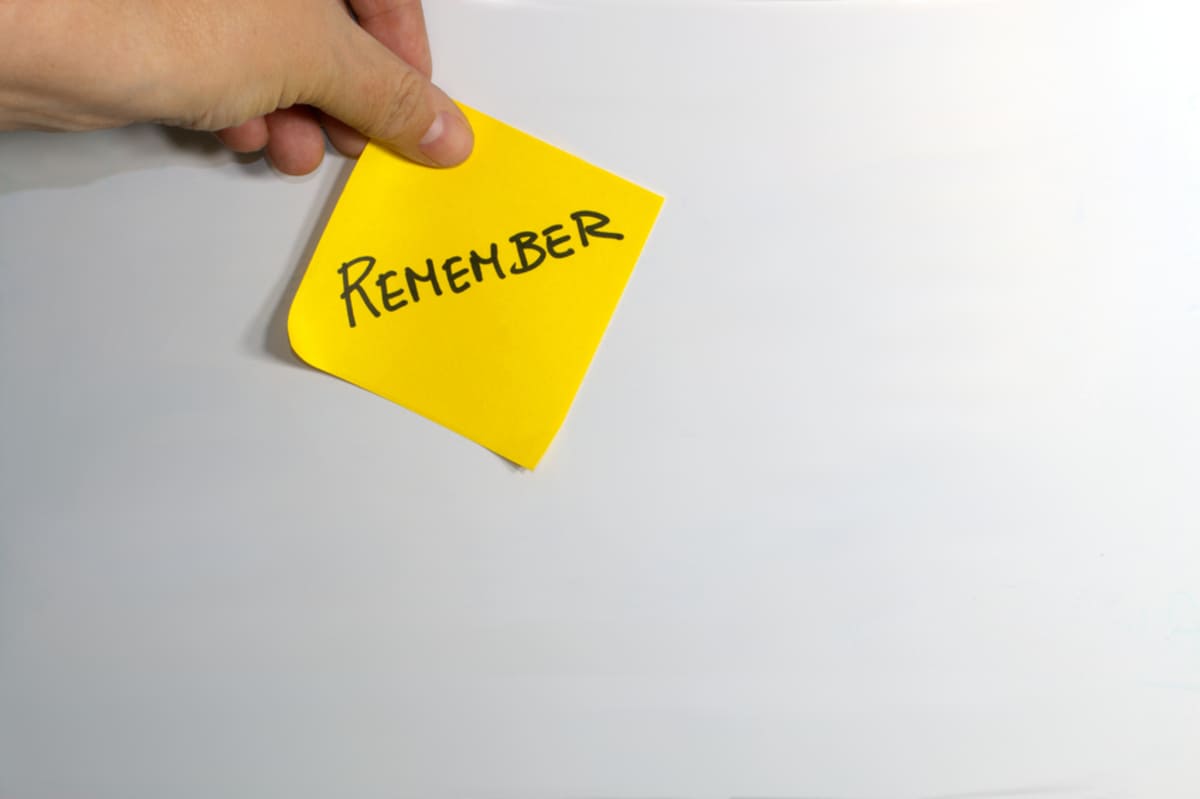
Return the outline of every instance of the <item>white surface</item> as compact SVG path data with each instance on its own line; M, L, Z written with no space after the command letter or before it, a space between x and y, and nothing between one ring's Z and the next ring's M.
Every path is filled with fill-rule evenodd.
M871 797L1194 797L1200 794L1200 224L1200 14L1191 3L1122 2L613 4L429 2L439 80L461 99L668 195L668 205L564 429L541 467L531 475L385 401L297 364L287 351L282 319L295 281L347 168L332 156L316 177L299 183L152 127L82 136L0 135L0 796L27 799L776 796Z

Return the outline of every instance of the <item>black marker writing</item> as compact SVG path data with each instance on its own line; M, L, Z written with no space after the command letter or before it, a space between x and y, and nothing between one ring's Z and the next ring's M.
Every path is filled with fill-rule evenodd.
M360 284L374 267L376 262L374 258L369 256L363 256L342 264L339 269L343 282L343 289L341 296L345 303L350 327L355 327L356 323L351 292L357 292L361 300L374 317L378 318L381 314L371 303L370 298ZM349 279L349 271L353 266L365 263L366 267L352 283Z
M555 224L543 229L540 235L532 231L520 231L507 238L511 247L504 248L498 243L491 243L482 253L472 249L466 257L452 256L441 261L440 267L433 257L425 259L423 269L404 266L403 275L393 269L378 273L373 282L377 290L370 293L364 283L376 266L376 257L362 256L343 263L338 269L343 281L340 298L344 301L349 327L356 327L359 319L355 311L356 302L375 318L381 317L381 311L392 312L435 296L443 297L443 284L453 296L463 293L492 274L499 280L531 272L545 264L548 259L561 260L575 255L577 250L569 245L573 238L565 225ZM570 214L580 249L590 248L598 239L624 240L622 233L607 229L611 221L606 214L590 210L580 210ZM501 255L506 248L512 257L502 260Z

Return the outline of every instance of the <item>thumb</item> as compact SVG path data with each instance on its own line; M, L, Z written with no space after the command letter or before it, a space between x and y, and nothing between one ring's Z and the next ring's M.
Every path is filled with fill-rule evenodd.
M449 167L459 164L469 156L474 144L473 132L463 113L445 93L356 24L347 19L351 29L349 46L336 55L332 71L320 83L326 88L308 102L409 159L431 166Z

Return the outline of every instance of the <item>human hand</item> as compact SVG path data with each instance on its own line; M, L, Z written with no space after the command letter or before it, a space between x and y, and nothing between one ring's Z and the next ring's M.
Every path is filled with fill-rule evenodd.
M357 22L341 0L57 0L0 0L0 129L86 130L150 121L216 133L230 149L249 153L263 148L280 172L303 175L319 166L324 150L322 125L335 147L349 155L358 155L368 136L416 161L435 166L452 166L467 158L474 143L470 126L456 105L429 81L431 62L420 0L349 0Z

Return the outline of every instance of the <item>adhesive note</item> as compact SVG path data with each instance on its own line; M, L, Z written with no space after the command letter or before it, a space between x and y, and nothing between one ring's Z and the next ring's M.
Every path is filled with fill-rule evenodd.
M354 169L319 242L289 311L288 328L292 348L308 364L398 403L529 469L537 465L563 422L661 208L661 197L477 111L464 108L476 134L475 151L465 164L445 171L417 165L375 145L369 145Z

